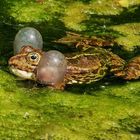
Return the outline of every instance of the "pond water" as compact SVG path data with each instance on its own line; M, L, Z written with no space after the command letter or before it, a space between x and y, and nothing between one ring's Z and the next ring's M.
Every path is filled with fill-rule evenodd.
M10 57L13 56L13 41L17 32L24 27L33 27L40 31L43 38L43 49L48 50L55 49L64 52L70 53L73 49L69 45L66 47L53 42L65 36L67 31L77 33L86 36L96 36L96 37L108 40L115 40L116 44L109 49L123 58L127 60L131 59L133 57L140 55L140 33L140 18L139 14L140 10L140 1L136 0L132 2L128 0L81 0L73 1L63 0L59 1L55 0L5 0L0 3L0 84L0 139L19 139L23 140L27 139L62 140L97 140L136 140L140 139L140 81L139 80L126 81L111 75L106 77L102 80L88 85L75 85L67 86L64 91L56 90L51 90L46 87L42 86L30 81L23 81L10 73L7 62Z

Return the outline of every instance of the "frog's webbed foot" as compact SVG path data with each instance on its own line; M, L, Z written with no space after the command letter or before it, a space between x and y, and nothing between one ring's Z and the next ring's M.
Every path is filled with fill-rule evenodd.
M136 57L129 61L129 62L125 68L124 70L125 74L123 78L127 80L135 79L139 79L140 77L140 56L138 56Z

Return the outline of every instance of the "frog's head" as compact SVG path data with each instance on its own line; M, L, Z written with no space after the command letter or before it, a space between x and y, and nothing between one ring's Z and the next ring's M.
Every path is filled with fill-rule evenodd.
M35 75L36 69L43 53L40 49L36 49L30 46L23 46L20 52L16 55L10 58L8 64L9 62L10 71L15 75L24 79L29 79L34 80L37 78L35 78L36 76Z

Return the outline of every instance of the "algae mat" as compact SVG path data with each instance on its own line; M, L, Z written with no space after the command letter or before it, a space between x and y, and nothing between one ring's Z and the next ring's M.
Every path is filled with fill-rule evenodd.
M26 84L29 85L29 83L25 83L21 81L16 80L13 76L4 71L0 70L0 126L0 135L1 139L5 140L9 139L20 140L30 139L59 140L91 140L98 139L113 140L117 139L121 140L135 140L140 138L140 101L140 82L137 81L133 82L124 82L120 84L110 84L104 83L83 89L82 88L83 92L76 90L75 91L68 89L64 92L48 90L47 88L38 88L34 86L29 87L25 87Z

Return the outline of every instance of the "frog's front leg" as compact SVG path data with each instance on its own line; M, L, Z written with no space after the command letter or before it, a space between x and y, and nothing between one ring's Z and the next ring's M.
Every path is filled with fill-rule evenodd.
M55 84L53 84L48 85L46 86L50 89L53 89L64 90L65 86L65 83L63 82Z

